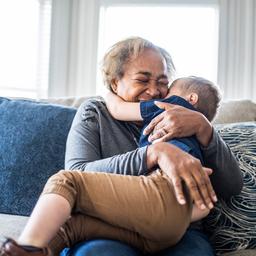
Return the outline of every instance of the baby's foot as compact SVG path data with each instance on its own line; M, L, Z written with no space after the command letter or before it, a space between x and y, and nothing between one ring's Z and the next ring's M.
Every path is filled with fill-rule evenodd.
M40 248L32 246L22 246L16 243L13 239L7 238L5 242L2 245L0 249L0 256L51 256L50 250L47 248Z

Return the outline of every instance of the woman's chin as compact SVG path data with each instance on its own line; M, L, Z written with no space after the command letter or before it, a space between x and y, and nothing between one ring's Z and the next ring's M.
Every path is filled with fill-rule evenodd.
M152 100L155 99L153 100L161 99L161 97L157 97L147 96L142 96L144 97L140 97L139 99L140 103L142 101L147 101Z
M139 102L152 100L154 98L150 97L142 97L144 98L139 98Z

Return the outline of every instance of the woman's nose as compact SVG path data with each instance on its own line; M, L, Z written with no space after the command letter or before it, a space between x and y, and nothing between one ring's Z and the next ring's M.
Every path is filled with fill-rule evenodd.
M160 96L160 92L157 86L156 81L152 81L151 79L151 81L148 85L147 91L146 91L148 95L149 95L153 98L158 98Z

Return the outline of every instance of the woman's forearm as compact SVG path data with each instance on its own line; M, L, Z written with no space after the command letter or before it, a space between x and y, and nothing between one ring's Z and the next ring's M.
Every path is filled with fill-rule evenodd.
M71 170L93 171L102 172L112 173L124 175L130 175L134 176L145 175L147 172L147 168L145 160L146 156L146 148L140 148L123 154L122 154L102 159L92 161L88 161L86 154L80 154L80 158L81 159L77 158L77 154L73 156L67 155L66 158L65 168Z
M148 146L147 153L147 165L148 169L152 169L153 167L158 166L169 178L173 186L174 191L177 199L180 204L186 203L186 200L183 188L183 181L186 186L192 199L199 208L203 210L207 208L213 208L213 203L217 200L208 175L207 173L211 173L211 170L203 167L202 166L199 160L175 146L165 142L161 142Z
M198 126L196 134L196 136L199 142L202 146L208 146L212 138L213 129L211 124L203 114L198 113L198 119L197 123L194 124Z

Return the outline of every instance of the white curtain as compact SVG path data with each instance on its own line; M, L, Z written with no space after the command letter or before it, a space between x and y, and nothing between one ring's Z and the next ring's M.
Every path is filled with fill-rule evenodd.
M97 50L99 14L99 7L98 0L53 0L52 15L52 30L50 64L49 87L48 97L72 96L88 96L96 94L96 88Z
M52 0L39 0L39 30L38 37L39 35L38 50L37 73L36 86L37 98L42 98L47 96L48 86L49 68L49 51L50 47L51 29L51 18Z
M219 45L218 81L218 82L224 93L224 99L251 99L256 101L256 0L219 0L220 8Z

